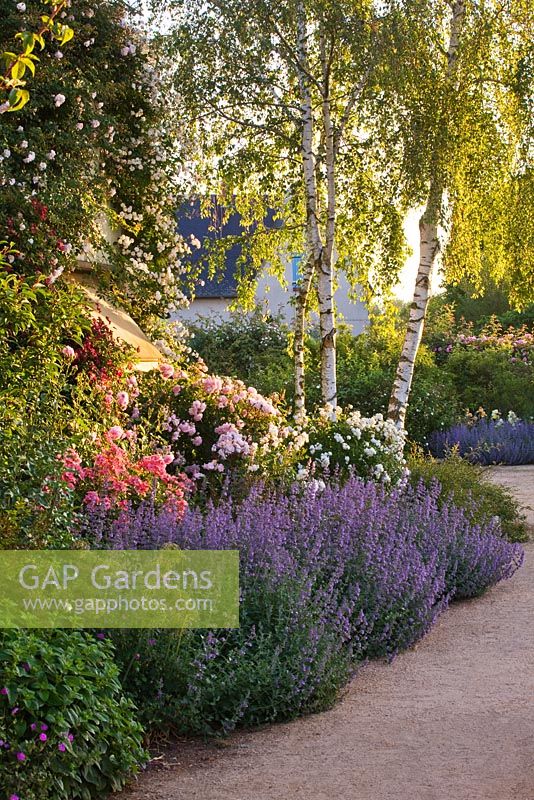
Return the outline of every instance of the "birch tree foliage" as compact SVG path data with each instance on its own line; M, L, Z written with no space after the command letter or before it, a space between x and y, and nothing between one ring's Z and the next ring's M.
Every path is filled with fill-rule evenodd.
M466 276L480 285L488 273L499 282L514 268L518 276L517 297L528 295L528 253L518 256L513 240L521 216L525 243L531 236L524 233L532 221L522 211L518 193L528 192L530 166L529 113L525 105L526 95L525 65L530 45L526 31L529 21L528 7L509 0L505 2L454 0L450 3L418 1L403 3L398 28L394 33L399 55L397 98L403 109L399 131L408 186L412 197L425 206L420 221L420 262L407 332L390 403L390 417L402 425L406 411L417 352L421 339L429 294L429 285L440 247L438 226L444 226L447 236L441 259L447 280L454 281Z
M382 70L386 20L367 0L311 3L297 0L244 2L215 0L174 0L170 5L175 18L174 39L177 84L182 92L184 111L198 145L199 158L190 166L198 191L209 207L211 195L241 214L246 229L240 266L239 295L244 305L251 302L259 270L267 262L271 271L283 280L283 260L290 253L305 253L304 274L298 297L306 296L305 285L315 286L318 295L322 337L330 349L329 378L335 365L335 323L331 300L334 270L345 269L353 285L393 282L403 257L402 217L403 209L402 176L391 153L394 137L386 125L378 126L375 119ZM335 400L335 382L328 390L323 380L323 399Z

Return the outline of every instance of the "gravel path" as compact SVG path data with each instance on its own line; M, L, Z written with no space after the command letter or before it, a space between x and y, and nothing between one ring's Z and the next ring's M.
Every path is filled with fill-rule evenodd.
M120 797L124 800L335 800L534 800L534 543L527 544L525 565L513 579L495 588L483 598L455 605L441 618L431 633L413 649L400 655L391 665L372 663L361 670L338 705L331 711L285 724L236 735L223 745L179 743L162 758L159 769L149 769L134 788ZM534 467L494 469L494 480L516 489L522 502L534 506ZM530 523L534 526L534 511L529 511Z

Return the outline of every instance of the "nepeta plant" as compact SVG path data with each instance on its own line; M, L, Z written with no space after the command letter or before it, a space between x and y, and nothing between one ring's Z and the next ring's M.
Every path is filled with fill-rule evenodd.
M495 419L480 418L474 424L464 423L456 425L445 431L436 432L430 437L430 451L439 458L443 458L454 449L472 463L483 465L499 464L516 465L534 463L534 422L523 421L510 416L506 421L499 418Z
M492 585L512 575L522 561L522 547L504 541L496 520L484 528L472 523L464 511L447 504L439 508L439 486L386 490L381 485L350 479L342 486L328 486L321 492L294 486L289 494L257 487L239 504L229 498L202 510L189 508L180 522L148 502L108 523L102 508L86 520L94 537L106 547L156 549L171 545L187 549L239 549L241 554L241 629L225 631L158 632L149 634L121 633L116 637L127 689L139 700L147 722L170 722L184 732L228 730L238 724L255 724L291 716L330 705L358 663L371 656L391 657L421 637L451 600L476 596Z

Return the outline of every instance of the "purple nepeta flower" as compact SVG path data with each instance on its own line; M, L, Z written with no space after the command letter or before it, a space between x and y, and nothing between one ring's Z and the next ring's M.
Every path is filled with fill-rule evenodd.
M429 445L432 454L439 458L445 457L453 448L457 448L460 455L472 463L483 465L501 464L518 465L534 463L534 423L520 420L513 422L503 420L482 418L471 424L462 423L454 426L447 430L433 433L430 438Z
M379 655L390 658L422 637L452 600L476 596L500 580L510 577L523 561L522 547L503 540L497 519L482 528L472 522L467 512L441 501L439 485L389 489L351 477L343 486L329 485L321 492L296 486L286 493L258 485L243 499L224 498L201 509L189 508L181 521L149 501L120 513L119 518L87 515L86 530L90 530L93 518L101 545L119 549L160 549L168 542L183 550L238 550L240 554L240 596L241 628L237 631L195 631L189 639L187 656L179 667L187 671L179 690L170 687L157 675L147 700L192 709L193 725L210 714L209 722L229 730L238 723L252 724L294 714L317 705L317 697L342 685L362 660ZM230 664L240 669L240 695L222 681L221 675L227 675ZM212 698L216 689L226 710L223 722L213 710ZM269 702L276 693L277 704Z

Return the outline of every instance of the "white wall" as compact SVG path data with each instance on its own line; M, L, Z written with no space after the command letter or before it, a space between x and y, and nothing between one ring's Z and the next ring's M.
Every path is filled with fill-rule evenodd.
M286 268L285 275L287 286L282 286L276 277L266 274L259 280L256 295L256 303L267 311L274 315L280 315L290 324L294 314L294 307L291 301L293 296L292 283L292 270L290 262ZM339 285L335 293L335 304L339 322L343 322L351 328L353 333L357 335L362 332L368 321L368 314L365 305L360 301L353 302L349 297L349 284L344 274L340 274L338 279ZM228 310L231 300L222 298L196 298L187 309L179 309L172 318L187 321L191 321L199 317L221 317L226 320L231 316Z

